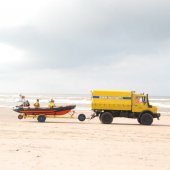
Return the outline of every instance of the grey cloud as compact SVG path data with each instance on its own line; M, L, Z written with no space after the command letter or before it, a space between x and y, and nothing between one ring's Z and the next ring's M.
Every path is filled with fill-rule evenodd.
M126 0L118 1L113 1L109 0L105 1L69 1L71 7L64 8L66 4L60 5L56 3L50 5L51 9L47 8L41 15L42 22L11 30L0 30L0 42L8 43L25 50L28 51L28 55L32 60L30 67L45 68L59 68L88 66L101 65L101 64L106 65L110 63L119 62L126 59L126 57L130 55L137 56L147 56L150 54L158 54L161 47L167 43L170 38L170 11L167 6L170 6L170 2L165 0L163 1L125 1ZM63 6L63 11L59 8Z

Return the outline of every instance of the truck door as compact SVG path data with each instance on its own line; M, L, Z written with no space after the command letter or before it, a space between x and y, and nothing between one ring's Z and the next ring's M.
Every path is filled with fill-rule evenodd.
M146 109L147 109L146 101L146 97L143 95L139 95L133 94L132 101L133 99L132 104L132 112L141 112L145 110Z

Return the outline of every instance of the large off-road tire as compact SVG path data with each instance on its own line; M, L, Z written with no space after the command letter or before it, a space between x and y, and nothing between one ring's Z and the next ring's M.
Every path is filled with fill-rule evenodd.
M40 122L45 122L46 118L44 115L39 115L37 119L39 123Z
M145 113L141 115L140 120L141 124L144 125L151 125L153 121L153 116L149 113Z
M99 117L101 122L104 124L111 124L113 120L113 115L112 114L108 112L103 112L105 113L101 113L103 114Z

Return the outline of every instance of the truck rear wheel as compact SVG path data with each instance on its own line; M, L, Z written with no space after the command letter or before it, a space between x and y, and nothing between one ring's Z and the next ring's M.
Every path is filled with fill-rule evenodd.
M148 113L145 113L141 115L140 120L141 124L144 125L151 125L153 121L153 116L152 115Z
M44 115L39 115L37 119L39 123L40 122L45 122L46 118Z
M99 116L101 117L99 117L101 122L104 124L111 124L113 120L113 118L112 114L108 112L103 112L105 113L101 113L103 114Z

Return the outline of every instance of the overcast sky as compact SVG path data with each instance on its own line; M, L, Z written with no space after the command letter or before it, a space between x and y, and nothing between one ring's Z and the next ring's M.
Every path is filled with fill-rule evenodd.
M82 0L31 0L27 1L23 0L0 0L0 7L0 92L33 93L90 93L91 89L135 90L139 92L146 92L152 95L170 95L170 1L166 0Z

